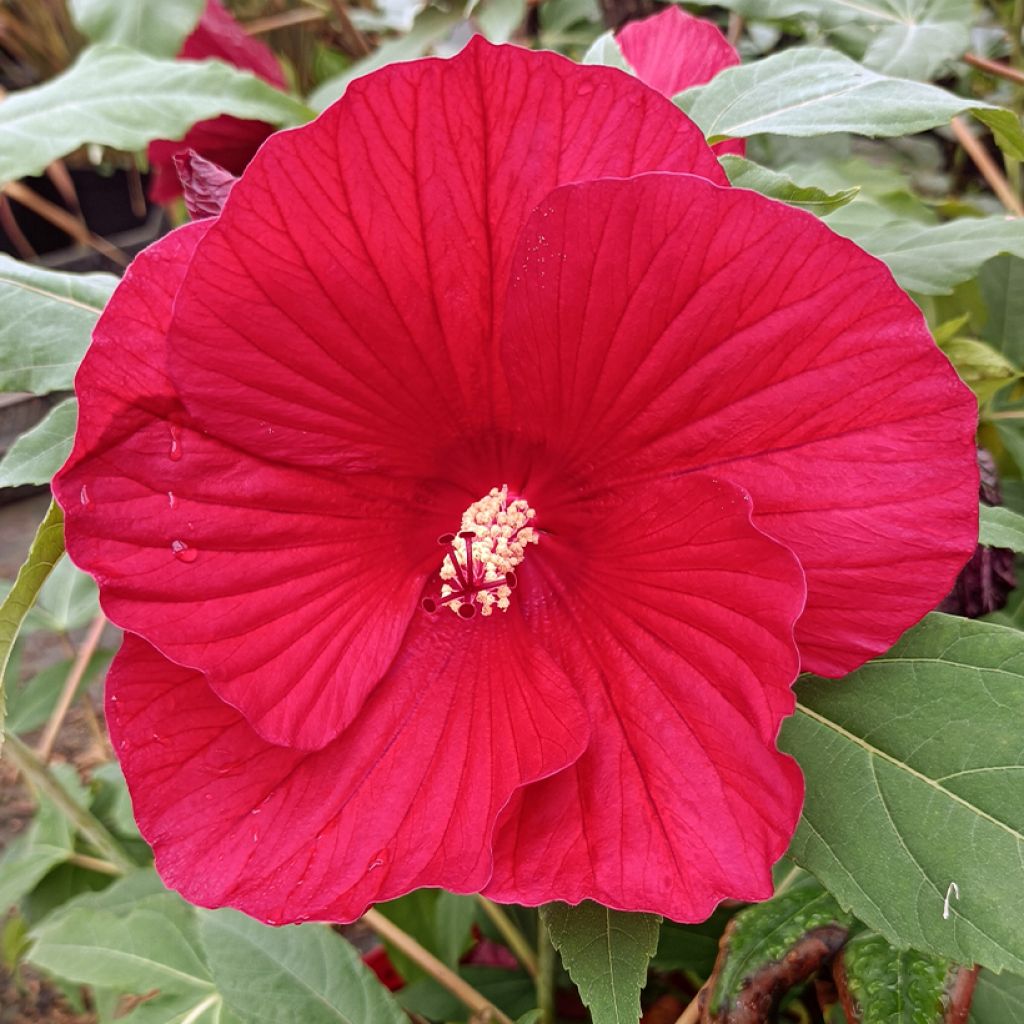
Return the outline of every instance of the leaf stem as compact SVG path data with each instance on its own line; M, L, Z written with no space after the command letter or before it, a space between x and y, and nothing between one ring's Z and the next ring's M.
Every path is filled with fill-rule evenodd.
M538 1024L556 1024L555 1009L555 974L557 962L557 955L542 915L538 913L538 973L536 977L536 985L537 1003L540 1013Z
M1013 187L984 147L958 115L951 118L951 127L959 143L975 164L992 190L1009 212L1018 217L1024 217L1024 207Z
M42 763L48 762L52 754L56 738L73 701L79 685L89 663L96 650L102 633L107 621L106 617L101 611L95 618L74 660L57 703L47 723L36 749L36 755Z
M510 1018L496 1007L491 1002L405 932L378 911L371 908L362 916L362 921L380 937L398 949L478 1016L483 1023L513 1024Z
M675 1024L695 1024L699 1021L701 1009L700 1007L701 989L685 1009Z
M525 937L506 912L501 907L478 893L476 899L484 912L495 926L509 947L531 978L536 980L538 976L538 957Z
M103 854L104 858L123 873L129 871L135 866L118 842L98 819L76 803L45 764L40 762L30 748L11 732L5 735L5 754L19 770L29 784L53 803L75 829Z
M71 853L66 862L97 873L118 877L126 873L122 868L108 861L78 853Z

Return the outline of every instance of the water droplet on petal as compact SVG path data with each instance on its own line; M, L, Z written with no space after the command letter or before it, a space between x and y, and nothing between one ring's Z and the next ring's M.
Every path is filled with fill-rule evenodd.
M177 500L173 492L169 491L167 493L168 504L171 509L175 508Z
M183 455L181 442L180 429L173 424L169 425L170 441L169 457L173 461L179 461Z
M371 872L385 865L385 851L380 851L372 858L367 867L367 873Z
M179 560L187 564L195 562L199 554L195 549L191 548L183 541L177 539L172 541L170 547L175 557Z
M84 507L89 505L91 500L88 494L87 485L82 485L79 496L81 505Z

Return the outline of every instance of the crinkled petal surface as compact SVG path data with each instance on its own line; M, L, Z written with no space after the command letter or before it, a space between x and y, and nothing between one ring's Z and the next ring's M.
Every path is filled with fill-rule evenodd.
M218 164L212 162L193 150L186 150L175 154L174 165L183 190L185 204L191 219L196 220L218 216L237 178Z
M352 921L372 902L389 899L421 886L440 886L459 893L480 890L491 873L491 836L496 817L517 787L562 769L578 757L587 741L586 715L568 678L528 635L520 613L466 623L451 613L431 618L420 611L399 658L349 730L323 749L307 753L267 744L232 707L220 702L198 673L170 663L140 638L128 634L107 679L107 712L112 738L126 775L140 829L154 849L157 867L166 883L200 906L232 905L273 924L314 919Z
M655 90L670 97L690 87L707 84L720 70L740 64L739 54L717 27L707 20L692 16L677 6L672 6L654 16L628 23L616 35L624 56L639 78Z
M884 649L940 600L976 544L975 402L930 337L919 310L896 286L885 266L810 216L744 190L723 189L694 176L653 174L626 181L590 182L564 187L545 200L523 234L511 286L504 349L524 431L556 440L565 465L597 466L595 486L701 470L735 481L753 496L756 524L796 552L807 574L808 598L797 632L805 670L842 675Z
M573 180L659 169L694 172L725 182L720 168L694 125L665 99L611 68L582 68L555 54L492 46L476 36L456 58L394 65L353 82L341 100L310 125L273 136L254 160L199 249L178 298L171 334L172 370L185 404L211 432L245 449L307 465L458 475L485 450L493 464L510 406L496 343L516 238L531 210L553 186Z
M175 662L202 666L222 698L242 708L254 728L269 739L309 748L322 747L347 724L391 662L417 604L424 576L437 566L436 536L454 514L447 505L431 519L441 486L365 475L343 478L297 470L230 447L197 429L182 407L166 374L166 329L177 286L209 220L182 227L146 251L132 265L101 318L76 381L81 404L75 450L53 486L66 515L69 555L99 581L104 608L115 623L143 634ZM459 495L451 507L465 507Z
M799 814L804 786L797 763L777 751L775 741L782 720L795 706L791 688L799 662L792 630L804 602L803 574L794 555L752 525L750 499L737 487L713 478L692 474L622 489L558 509L536 555L550 599L528 605L531 628L558 656L583 693L592 724L592 742L575 766L521 791L502 819L495 845L495 874L486 892L496 899L530 904L590 898L617 909L654 911L682 921L703 920L722 898L761 899L771 895L770 865L785 851Z

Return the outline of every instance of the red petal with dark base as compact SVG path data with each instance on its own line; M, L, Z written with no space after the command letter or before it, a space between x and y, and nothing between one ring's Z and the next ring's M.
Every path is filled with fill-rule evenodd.
M198 674L171 664L141 639L128 634L108 678L107 709L112 739L124 769L140 829L155 851L157 868L167 884L202 906L235 906L272 924L314 919L345 921L358 917L369 903L389 899L421 886L441 886L457 893L479 890L490 875L490 839L495 818L518 786L564 768L578 757L587 741L586 717L570 682L527 633L521 616L514 612L488 620L463 621L452 614L418 615L402 654L350 729L322 750L311 754L269 745L232 708L218 700Z
M691 175L647 175L628 181L591 182L565 187L545 200L520 239L519 272L511 282L504 350L525 436L555 440L564 466L596 466L592 487L701 469L734 481L752 493L757 524L796 552L807 573L809 601L796 631L806 669L839 676L883 650L941 599L976 542L975 401L933 342L918 308L898 289L886 267L812 217L744 190L722 189Z
M618 32L616 37L627 61L640 79L654 89L669 97L691 87L706 84L720 71L740 63L738 53L716 26L710 22L690 15L678 7L673 6L652 17L629 23Z
M575 767L521 791L502 819L495 843L495 874L485 893L496 899L534 904L590 898L613 908L654 911L682 921L703 920L722 898L763 899L772 893L770 866L784 853L799 814L803 789L797 763L775 750L776 734L795 703L790 687L799 666L792 628L804 604L803 576L795 556L751 525L749 498L734 486L702 476L686 476L619 491L562 508L550 522L536 554L550 595L546 612L535 603L526 618L578 683L592 721L593 741Z
M176 288L209 222L199 222L171 234L135 260L101 318L76 381L81 410L76 448L53 486L66 515L68 553L101 584L104 608L115 623L141 633L178 663L201 667L222 697L242 709L254 728L271 740L313 749L325 745L350 721L397 651L426 577L439 563L436 538L465 508L464 496L441 485L364 476L341 479L293 469L229 447L193 427L166 375L166 329Z
M603 175L623 176L650 169L686 170L725 180L698 130L670 102L611 68L582 68L555 54L493 47L477 37L455 58L393 65L353 83L340 101L309 126L273 136L234 188L230 202L202 245L179 297L172 329L173 370L186 404L212 432L250 451L310 465L456 475L475 450L494 456L497 432L508 431L509 406L495 334L502 317L516 237L531 209L558 183Z

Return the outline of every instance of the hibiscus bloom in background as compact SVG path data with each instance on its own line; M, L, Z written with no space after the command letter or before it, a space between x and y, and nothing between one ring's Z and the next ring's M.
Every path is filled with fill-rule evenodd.
M202 906L234 905L269 922L354 919L369 904L427 885L525 903L593 898L609 906L701 920L722 898L759 899L771 894L770 865L786 850L802 801L800 769L774 746L798 666L838 676L886 648L946 592L976 541L975 403L884 266L807 214L730 187L696 127L664 97L620 72L474 39L457 58L394 65L359 80L313 124L269 139L214 217L183 226L136 259L102 317L76 383L82 405L74 452L55 482L72 558L98 579L106 613L129 632L108 678L108 719L141 825L165 881Z
M689 88L706 84L721 71L740 63L739 54L717 27L707 20L695 17L674 5L654 16L627 24L616 35L616 39L627 62L641 80L667 97L672 97ZM745 142L741 139L730 139L718 143L713 147L716 153L745 154Z
M241 173L264 140L277 129L268 123L240 119L226 115L196 123L180 141L159 140L149 144L148 157L151 166L150 197L154 202L167 203L181 195L182 189L174 163L175 155L191 149L236 175ZM219 0L207 0L207 5L196 27L183 44L178 58L192 60L219 59L240 69L250 71L271 85L283 89L287 86L279 64L269 48L246 33Z

